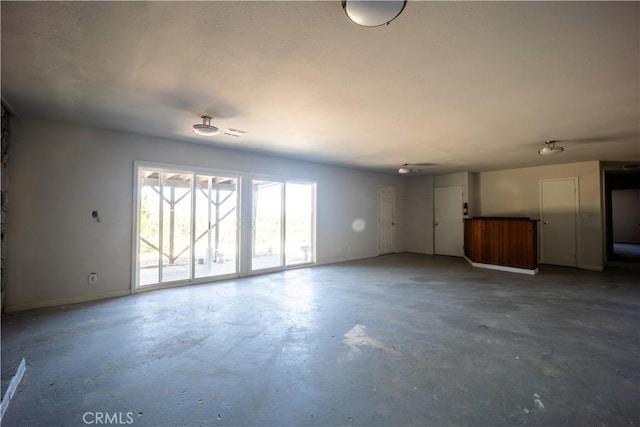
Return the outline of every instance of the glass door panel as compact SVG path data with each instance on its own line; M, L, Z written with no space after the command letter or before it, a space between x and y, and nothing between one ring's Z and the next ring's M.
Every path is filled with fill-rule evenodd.
M238 238L237 233L237 209L238 195L236 178L202 175L197 175L196 180L195 245L195 264L194 277L198 278L216 276L237 273Z
M285 240L286 266L309 263L313 262L314 258L313 248L314 248L313 236L314 220L313 214L314 210L314 184L295 183L287 182L285 194L286 195L285 212L286 221Z
M191 279L191 208L192 204L191 197L191 174L171 173L161 173L162 183L162 233L161 237L162 257L162 268L160 278L160 283Z
M277 182L258 180L253 180L253 229L251 266L253 271L272 268L283 267L283 192L284 186L282 182Z
M171 170L140 167L138 171L138 229L137 236L138 254L136 267L137 285L142 287L167 283L191 281L204 278L238 274L238 253L239 231L238 226L239 178L196 173L191 171Z
M139 224L139 253L138 257L139 261L138 282L140 286L159 283L159 264L161 260L160 241L160 230L159 226L160 220L160 186L159 173L154 171L144 170L140 170L140 188L139 195L140 201Z

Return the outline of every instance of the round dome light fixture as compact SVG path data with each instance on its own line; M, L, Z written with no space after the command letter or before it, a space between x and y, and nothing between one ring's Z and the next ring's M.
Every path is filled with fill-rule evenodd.
M553 140L549 140L545 142L545 146L544 147L539 149L538 151L539 155L552 155L562 153L564 150L564 148L559 146L557 148L554 144L558 141Z
M411 169L406 166L408 165L403 165L398 169L398 173L403 174L407 174L411 172Z
M219 133L219 129L216 127L210 124L212 117L204 115L206 116L201 116L203 122L192 125L192 131L197 134L204 136L213 136Z
M367 27L374 27L383 25L387 25L403 12L408 0L342 0L342 6L345 13L351 21L359 25Z

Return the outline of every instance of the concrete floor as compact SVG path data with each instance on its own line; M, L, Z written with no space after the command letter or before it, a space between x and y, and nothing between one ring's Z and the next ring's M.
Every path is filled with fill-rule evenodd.
M615 269L602 273L543 265L538 277L471 268L460 258L399 254L340 264L302 269L204 285L170 289L94 303L37 310L2 316L2 380L11 378L22 356L27 359L27 372L5 415L4 426L78 426L107 414L121 423L141 426L288 425L338 426L342 425L499 426L530 425L621 426L640 425L640 291L636 271Z

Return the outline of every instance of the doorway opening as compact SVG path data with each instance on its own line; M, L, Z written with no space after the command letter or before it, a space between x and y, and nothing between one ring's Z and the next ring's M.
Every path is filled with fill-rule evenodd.
M638 266L640 262L640 171L621 167L605 170L604 175L605 216L606 220L605 229L606 260L608 265L627 266Z

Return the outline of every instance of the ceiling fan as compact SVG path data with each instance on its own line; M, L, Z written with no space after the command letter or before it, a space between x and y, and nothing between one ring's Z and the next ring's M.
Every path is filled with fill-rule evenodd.
M580 143L584 144L593 143L599 143L613 141L628 138L634 135L631 133L619 133L615 134L604 135L592 137L551 140L544 141L544 146L538 150L538 154L543 155L550 155L562 153L564 151L564 147L555 145L559 143Z
M216 135L220 132L219 128L211 124L212 116L201 115L202 123L197 123L192 126L192 131L198 135L207 136L212 136ZM247 131L235 128L228 128L227 131L223 131L223 134L228 136L239 137L247 133Z
M212 117L210 116L204 115L200 117L202 118L202 123L197 123L192 126L192 131L198 135L207 136L213 136L219 133L219 128L211 124Z
M547 140L542 148L538 149L538 154L541 155L552 155L561 153L564 151L564 147L554 145L560 141L554 140Z
M400 174L416 174L423 173L424 171L423 167L433 166L433 164L431 163L403 163L398 170L399 175Z

